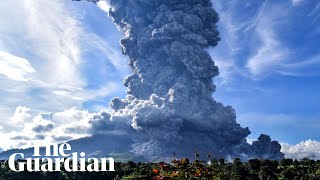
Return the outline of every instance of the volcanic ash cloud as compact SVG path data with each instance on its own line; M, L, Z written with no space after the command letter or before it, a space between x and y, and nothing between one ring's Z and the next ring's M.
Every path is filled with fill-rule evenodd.
M236 121L235 110L230 106L225 106L221 103L214 100L212 94L216 88L213 83L213 78L219 74L218 68L208 53L204 49L218 44L220 39L216 24L218 20L218 15L212 7L210 0L110 0L106 3L110 5L109 14L117 26L126 35L121 41L123 53L129 57L133 73L124 79L124 84L127 88L127 95L125 99L114 98L110 103L113 113L102 112L93 117L91 123L98 132L113 132L129 134L134 141L131 151L135 154L153 160L171 156L173 152L181 156L191 157L197 151L203 154L210 153L222 158L227 156L244 158L261 157L275 159L283 157L280 151L281 147L277 141L271 141L270 137L265 135L260 136L258 140L251 145L246 142L246 138L250 133L249 128L242 128Z

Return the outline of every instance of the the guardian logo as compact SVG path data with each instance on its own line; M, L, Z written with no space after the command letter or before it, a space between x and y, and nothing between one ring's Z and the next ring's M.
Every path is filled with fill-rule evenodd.
M45 146L45 158L40 158L43 157L40 153L40 147L35 145L34 150L33 158L27 158L23 161L15 161L19 159L24 159L24 153L15 153L10 156L8 161L9 167L12 171L18 172L26 170L30 172L34 172L41 171L46 172L61 171L62 166L64 167L65 171L69 172L84 171L93 172L93 171L97 172L102 171L114 171L114 159L110 157L108 158L90 158L86 159L84 152L81 152L78 156L78 152L70 153L71 147L69 143L64 143L59 145L57 144L52 144ZM106 168L108 164L108 169Z

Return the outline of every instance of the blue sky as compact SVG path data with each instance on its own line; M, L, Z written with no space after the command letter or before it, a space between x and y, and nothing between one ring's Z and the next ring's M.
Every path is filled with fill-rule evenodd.
M215 1L215 6L219 13L221 20L219 26L221 33L222 41L218 47L210 51L221 70L221 76L217 79L218 89L214 97L226 104L230 104L237 110L239 122L244 126L250 127L253 139L260 133L271 134L273 138L283 142L294 143L307 139L313 139L320 140L319 131L320 83L320 53L319 49L320 35L320 3L316 1L280 1L270 0L268 1L231 1L225 2Z
M32 145L33 140L18 141L9 139L22 133L34 136L30 129L37 124L48 124L43 113L52 113L55 121L55 134L60 133L65 126L77 123L92 113L107 109L109 100L116 96L125 97L125 89L122 84L122 78L131 72L127 65L128 59L121 54L119 40L122 35L116 28L103 10L104 4L100 4L100 9L91 3L66 1L44 1L40 0L28 1L0 1L0 115L0 140L6 143L0 144L0 148L23 147ZM261 133L269 134L274 139L286 144L287 151L294 152L296 147L305 146L320 150L320 108L320 2L316 0L232 0L228 1L216 0L212 3L220 16L219 28L222 40L217 47L207 49L220 69L220 76L214 80L218 90L212 96L226 105L232 105L236 110L239 124L250 127L252 134L249 139L255 139ZM67 135L74 138L83 137L71 133ZM54 134L45 134L53 138Z

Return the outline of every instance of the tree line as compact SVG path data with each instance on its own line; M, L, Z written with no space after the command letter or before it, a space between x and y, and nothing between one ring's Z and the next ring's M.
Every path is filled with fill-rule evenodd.
M136 163L131 161L125 163L119 162L115 162L115 172L68 172L63 169L59 172L29 172L25 171L21 172L15 172L10 169L7 161L0 161L0 180L13 180L26 179L35 180L39 179L56 180L80 180L93 179L97 180L104 179L116 180L143 179L147 180L174 179L208 179L225 180L250 179L254 180L256 179L271 180L275 179L292 180L320 180L320 160L314 160L307 158L301 160L283 159L279 161L262 159L252 159L246 162L243 162L237 158L232 161L234 162L227 162L223 159L217 160L212 158L211 160L209 155L207 161L196 160L191 162L186 158L180 159L178 160L174 158L171 163L159 162L155 163L149 162L144 163L140 162Z

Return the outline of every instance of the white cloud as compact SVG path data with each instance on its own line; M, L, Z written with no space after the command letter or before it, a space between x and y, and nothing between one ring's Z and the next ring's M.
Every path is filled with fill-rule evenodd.
M97 4L98 7L102 10L106 12L110 12L109 11L111 7L111 4L110 6L109 2L102 0L104 1L99 1Z
M5 118L7 118L6 121L2 122L1 125L2 129L1 127L0 129L3 133L7 133L13 131L21 129L23 129L26 123L31 122L32 118L32 116L30 112L30 108L23 106L17 106L12 114L8 117ZM2 114L0 115L2 116L6 116L6 113Z
M80 110L76 108L73 107L73 108L66 110L62 112L58 112L53 114L52 119L53 122L59 125L67 124L70 123L80 121L89 117L91 115L87 112L89 111Z
M15 128L10 131L6 132L0 132L0 138L1 142L6 142L0 144L0 148L5 149L18 148L24 148L33 146L35 144L43 145L54 142L57 143L64 142L68 140L75 139L88 136L91 134L89 131L91 127L89 120L92 115L94 115L85 110L80 110L76 108L72 108L61 112L53 113L42 113L32 117L28 112L30 109L25 107L19 106L13 116L11 120L21 124L21 126L15 126Z
M35 72L34 68L31 65L28 60L24 59L25 58L18 57L8 53L0 51L0 74L4 75L9 78L16 81L28 81L28 79L26 76L27 74Z
M320 143L319 141L311 140L305 140L307 141L303 141L298 144L294 145L291 145L284 143L281 144L282 147L281 151L284 153L286 158L298 159L302 159L303 158L308 157L312 159L320 159Z
M15 111L10 123L14 123L15 125L24 124L28 118L32 117L31 116L28 112L30 109L26 107L22 106L18 106Z
M23 106L17 106L12 116L11 117L7 117L6 121L1 123L0 130L3 133L8 133L12 131L15 131L20 130L24 128L26 123L31 122L32 118L32 116L30 113L30 108ZM0 115L3 116L7 114L5 113Z

